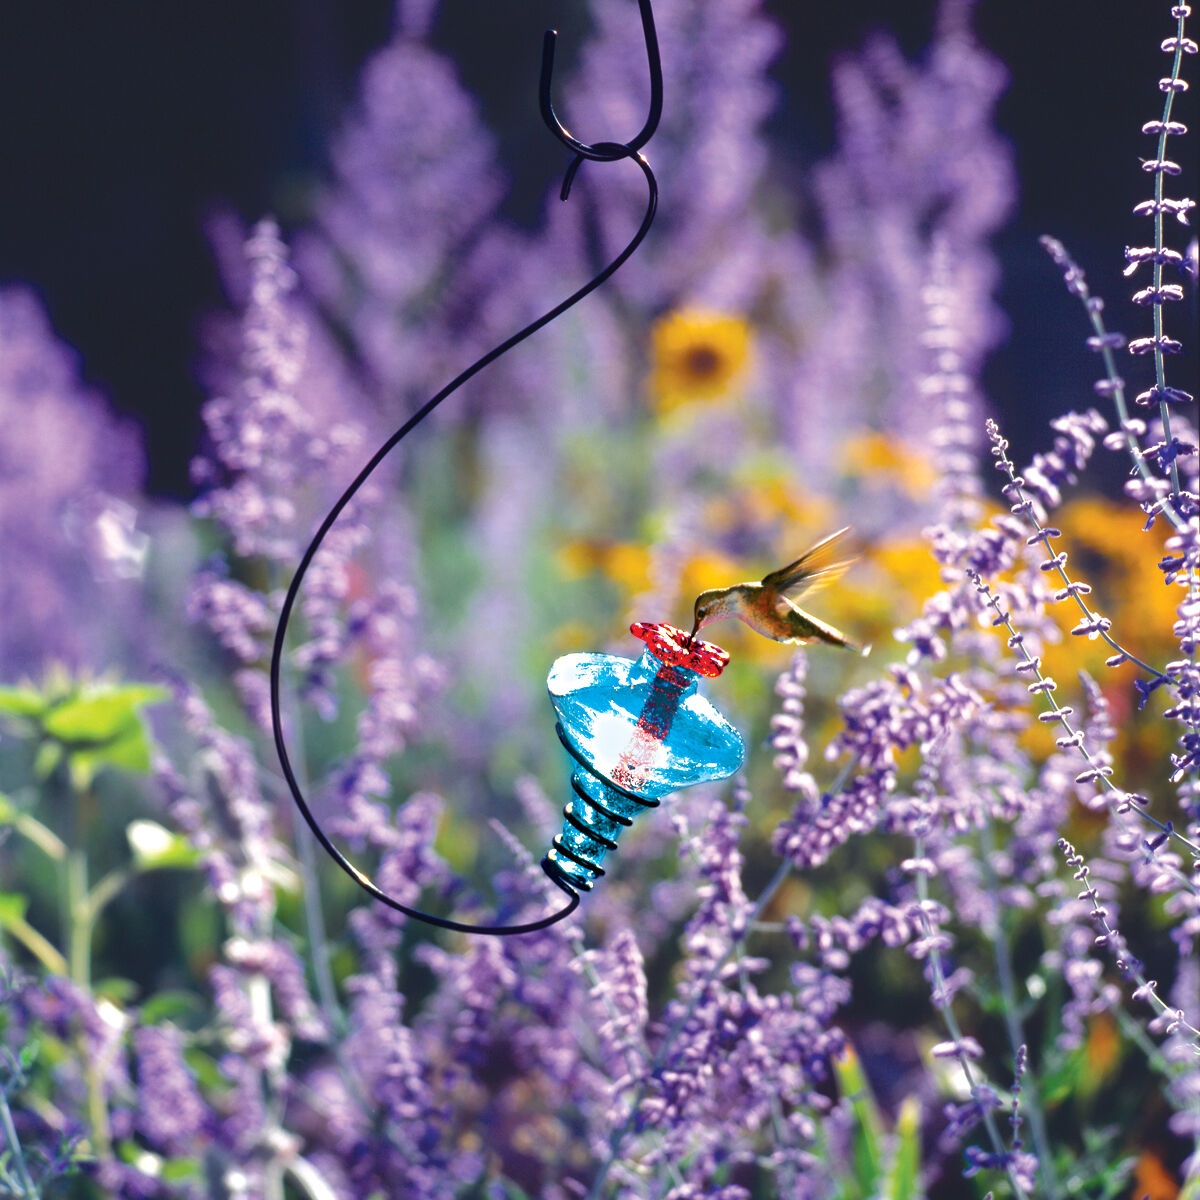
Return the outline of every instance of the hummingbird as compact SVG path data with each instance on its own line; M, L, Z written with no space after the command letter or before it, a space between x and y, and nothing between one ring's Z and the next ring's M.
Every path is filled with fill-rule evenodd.
M818 583L823 584L837 578L851 565L852 559L830 562L827 557L834 546L849 531L846 526L813 545L796 560L764 576L760 582L747 582L705 591L695 599L694 624L689 638L694 638L701 628L720 619L737 618L764 636L776 641L803 644L818 640L866 654L867 650L858 646L839 630L804 611L789 599L787 593L796 592L802 595Z

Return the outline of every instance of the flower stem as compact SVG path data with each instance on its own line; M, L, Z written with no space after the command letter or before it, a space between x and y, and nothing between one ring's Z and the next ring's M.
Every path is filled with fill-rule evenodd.
M1025 1042L1018 1015L1019 1005L1016 992L1015 979L1008 939L997 910L994 927L990 932L998 981L1003 1002L1004 1019L1012 1053L1015 1061L1020 1047ZM1060 1184L1054 1167L1051 1148L1033 1074L1029 1072L1023 1082L1022 1107L1031 1132L1046 1195L1052 1198L1060 1196ZM981 857L990 895L994 898L999 894L999 883L992 865L992 856L995 849L992 821L985 821L982 832L983 852Z
M935 996L941 996L945 1003L935 1004L941 1014L947 1030L956 1046L961 1045L963 1036L946 989L946 982L940 950L931 944L929 962ZM1025 1200L1026 1195L1011 1166L994 1115L988 1107L980 1105L981 1117L993 1151L997 1157L1005 1163L1004 1169L1014 1194L1020 1200ZM916 874L916 889L919 902L920 921L927 937L933 940L934 928L925 910L929 899L928 877L926 871L918 870ZM974 1070L967 1056L960 1052L957 1059L972 1097L976 1098L978 1086ZM914 858L920 861L926 858L925 839L919 835L914 840Z
M293 820L292 825L293 835L304 879L303 900L305 926L318 1001L330 1033L337 1039L346 1031L345 1017L339 1004L331 964L331 952L324 922L317 859L312 837L301 821ZM303 724L296 709L293 670L290 662L285 664L282 681L283 705L290 718L291 732L295 749L295 771L301 787L307 791L309 782Z
M29 1173L15 1127L8 1101L7 1089L0 1085L0 1126L3 1130L11 1161L15 1166L21 1189L21 1195L27 1200L38 1200L38 1191Z
M91 943L94 920L88 885L88 866L86 850L74 845L68 851L63 870L67 927L67 961L69 978L91 1000ZM92 1150L99 1157L109 1157L112 1149L106 1101L104 1096L99 1064L88 1051L85 1033L81 1030L78 1035L79 1049L86 1083L88 1123ZM72 798L77 809L80 798L73 794Z

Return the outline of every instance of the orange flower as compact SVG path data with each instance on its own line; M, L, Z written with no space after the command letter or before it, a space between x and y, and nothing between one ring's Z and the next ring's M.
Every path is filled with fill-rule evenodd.
M1176 1200L1180 1189L1174 1178L1166 1168L1160 1157L1151 1150L1145 1150L1140 1155L1135 1166L1135 1183L1130 1195L1138 1200Z
M1112 1073L1120 1058L1121 1044L1115 1021L1108 1013L1101 1013L1090 1020L1085 1049L1086 1059L1089 1076L1099 1082Z

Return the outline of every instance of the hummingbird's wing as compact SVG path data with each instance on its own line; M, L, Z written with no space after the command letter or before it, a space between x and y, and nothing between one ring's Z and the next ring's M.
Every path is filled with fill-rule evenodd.
M761 582L762 586L782 594L790 592L806 593L819 583L823 585L836 579L853 563L853 559L830 561L830 557L837 543L849 531L849 527L844 527L812 546L797 560L764 576Z

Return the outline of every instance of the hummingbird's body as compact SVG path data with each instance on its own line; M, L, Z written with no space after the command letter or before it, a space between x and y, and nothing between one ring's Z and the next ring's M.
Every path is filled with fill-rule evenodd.
M826 582L838 576L850 565L848 561L826 562L828 551L848 530L842 529L813 546L794 562L767 575L759 582L746 582L704 592L695 600L693 638L703 626L728 617L740 620L762 635L776 641L803 644L816 640L858 651L858 647L839 630L804 611L788 598L787 592L798 591L802 594L819 581Z

